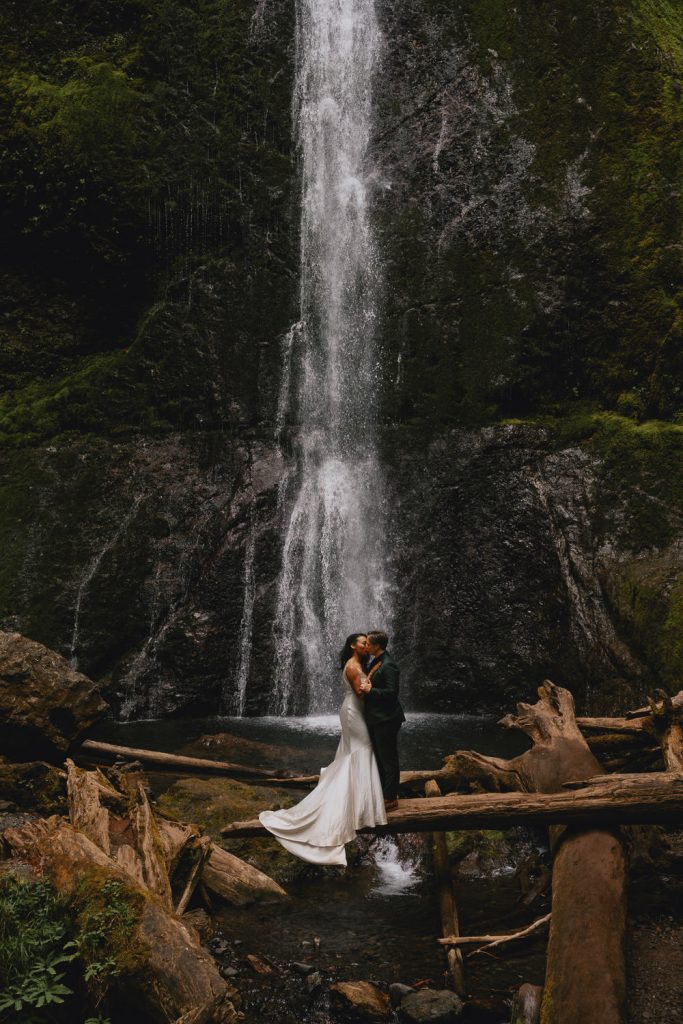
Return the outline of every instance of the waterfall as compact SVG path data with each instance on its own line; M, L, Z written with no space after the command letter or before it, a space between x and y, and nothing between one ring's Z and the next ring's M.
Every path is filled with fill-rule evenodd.
M78 669L78 650L80 622L82 603L86 592L98 571L105 556L114 549L136 515L139 506L143 498L142 494L136 496L131 507L119 524L112 536L108 538L86 567L79 581L75 602L70 651L70 664L74 669Z
M276 677L272 711L283 713L330 710L339 698L333 658L349 631L389 625L389 586L384 547L385 490L375 440L375 417L383 378L375 344L381 281L378 253L368 209L368 188L372 175L368 152L372 125L372 86L382 42L373 0L297 0L297 69L294 100L294 116L301 172L300 319L286 339L289 372L284 375L277 416L292 422L293 470L288 477L281 503L284 536L275 625Z

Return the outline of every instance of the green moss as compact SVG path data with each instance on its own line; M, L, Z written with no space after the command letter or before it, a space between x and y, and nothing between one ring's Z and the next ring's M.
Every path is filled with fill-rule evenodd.
M179 820L196 822L205 828L209 835L236 856L247 860L281 884L286 884L307 870L306 866L291 855L275 840L224 840L220 833L221 827L233 821L252 819L262 810L278 807L288 807L297 801L297 796L290 790L250 785L233 780L219 778L189 777L177 781L159 797L159 808L162 813Z
M139 970L143 960L143 951L136 936L145 896L98 869L94 869L68 896L60 895L48 880L24 881L10 873L0 877L0 1001L11 995L11 1005L1 1006L2 1020L10 1024L22 1024L29 1019L36 1024L60 1024L90 1018L101 1010L110 987L118 976Z
M17 808L29 810L42 815L61 814L67 812L66 786L64 776L56 767L42 762L24 762L17 764L10 762L7 758L0 756L0 792L4 800L10 800Z
M456 865L471 853L476 852L484 862L497 860L508 852L507 833L499 830L464 830L462 831L450 831L445 833L448 856L452 866Z

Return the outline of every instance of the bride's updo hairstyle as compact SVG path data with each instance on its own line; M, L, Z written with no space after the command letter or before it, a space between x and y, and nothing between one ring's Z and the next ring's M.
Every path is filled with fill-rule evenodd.
M340 654L340 667L343 669L348 661L352 656L354 652L352 646L360 636L367 636L363 631L349 635L346 639L344 646Z

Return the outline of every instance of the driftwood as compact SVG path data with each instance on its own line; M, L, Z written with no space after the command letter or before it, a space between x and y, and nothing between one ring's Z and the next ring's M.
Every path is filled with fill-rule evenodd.
M239 906L260 900L287 898L284 890L265 874L214 845L198 826L166 819L154 813L148 800L140 773L131 773L120 777L124 793L119 793L99 771L85 771L67 761L70 823L85 834L136 884L160 898L166 908L182 915L200 881L211 892ZM102 806L105 799L116 808L117 814Z
M658 697L649 701L651 715L650 719L653 729L659 740L662 750L662 754L667 771L677 773L683 772L683 692L672 698L660 691Z
M683 820L683 777L671 777L663 773L652 782L649 775L622 776L614 783L587 785L575 791L569 789L555 793L503 792L497 793L451 794L437 798L412 799L400 800L398 808L387 813L387 825L361 830L368 833L383 834L459 829L503 829L521 825L618 825L622 823L647 824L681 824ZM227 838L267 838L270 834L257 819L225 825L220 832Z
M596 827L551 831L551 844L554 848L551 921L541 1015L542 1024L582 1024L589 1020L598 1020L603 1024L620 1024L624 1021L626 988L624 949L626 878L626 855L620 835L606 827L617 820L606 810L593 822ZM558 791L564 784L600 775L603 771L583 738L575 719L572 694L546 680L539 690L539 701L534 705L518 704L517 715L504 718L503 725L523 730L533 741L532 749L513 761L523 790L562 798ZM610 805L618 804L627 793L644 792L648 784L621 782L612 787L602 784L571 792L576 798L601 796ZM671 789L683 794L683 779ZM653 786L666 793L669 785ZM563 824L576 824L570 816Z
M90 758L101 757L111 760L117 757L123 757L130 760L136 760L148 765L156 770L167 770L181 773L196 772L206 774L222 774L239 779L268 781L272 783L277 773L270 771L232 763L172 754L164 752L118 745L92 740L86 740L80 745L78 753L83 753Z
M445 835L440 831L435 831L432 835L432 847L434 871L438 889L442 936L459 935L459 921L448 857ZM464 963L461 951L452 945L446 951L448 969L454 989L459 996L466 996L466 991ZM437 782L432 779L425 786L425 796L435 798L441 795Z
M202 882L211 893L236 906L250 905L258 900L273 901L287 899L287 893L272 879L257 869L219 847L212 845L207 862L202 872Z
M543 991L542 987L525 983L520 988L514 998L511 1010L511 1024L539 1024Z
M188 1024L233 1024L238 1017L230 997L235 993L221 977L213 959L203 951L193 930L165 909L160 902L134 881L86 835L56 816L46 820L41 819L18 828L5 830L3 838L13 855L29 863L37 873L48 878L59 892L78 900L79 884L95 881L99 885L109 879L119 881L138 917L130 936L130 957L124 952L116 985L125 989L128 1002L135 1007L140 1019L182 1021Z
M501 945L528 937L547 925L552 917L549 913L522 929L510 933L473 936L461 936L457 934L449 935L437 940L441 944L456 947L466 945L479 945L483 948L474 952L488 950Z

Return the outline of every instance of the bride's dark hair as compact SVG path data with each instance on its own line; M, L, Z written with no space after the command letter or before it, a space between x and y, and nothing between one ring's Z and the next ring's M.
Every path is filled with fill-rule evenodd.
M353 643L361 636L366 636L367 634L363 632L358 632L347 636L344 646L340 654L340 666L342 669L345 667L346 663L352 656L354 652L352 646Z

